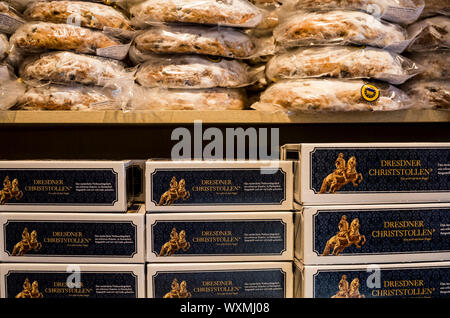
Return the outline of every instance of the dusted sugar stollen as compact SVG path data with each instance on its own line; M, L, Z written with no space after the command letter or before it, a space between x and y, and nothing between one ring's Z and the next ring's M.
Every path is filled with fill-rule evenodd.
M49 86L45 86L32 88L28 89L24 95L19 98L18 102L17 109L22 110L68 110L117 109L121 109L121 101L113 96L111 91L103 88L84 86L64 86L53 85Z
M246 100L245 91L241 89L227 89L223 88L201 89L175 89L153 88L147 88L136 85L129 105L129 109L136 110L216 110L220 111L227 110L239 110L244 109Z
M175 55L171 56L163 57L156 56L140 66L136 73L136 81L143 86L148 87L187 88L205 88L224 87L228 88L239 87L247 85L250 80L248 66L242 62L235 60L228 60L220 58L216 59L193 55Z
M421 65L423 68L423 72L418 75L414 79L421 79L430 80L437 79L437 80L450 78L450 50L437 50L439 51L417 53L418 52L407 55L410 59Z
M421 69L417 64L406 58L394 53L385 50L373 48L338 47L323 47L301 48L282 54L274 56L267 64L266 69L266 75L270 80L275 81L283 79L323 77L348 78L369 78L387 81L393 84L401 84L411 77L419 73Z
M149 0L135 5L130 8L130 13L133 18L133 22L138 25L155 22L161 22L174 23L178 22L189 23L217 25L241 27L255 27L261 20L261 12L247 0L225 0L221 1L211 0Z
M147 30L135 38L135 44L136 48L143 53L147 52L152 53L165 54L178 53L212 55L233 58L246 58L252 55L255 50L255 46L248 35L238 30L230 28L204 27L200 26L170 26L165 27L155 27Z
M251 107L257 110L266 111L286 111L284 112L308 111L391 111L409 108L411 104L409 99L404 92L394 87L387 84L377 84L376 88L379 92L378 98L372 102L364 100L362 94L362 90L368 84L361 80L308 79L304 80L289 80L281 81L270 86L266 91L261 94L260 102L253 104Z
M24 12L24 15L27 20L36 21L40 21L58 23L67 23L71 20L81 26L97 29L102 29L106 27L129 30L131 29L129 20L120 12L112 7L98 3L78 1L39 1L30 4Z
M408 32L413 39L408 48L409 51L418 52L425 52L440 49L450 49L450 17L442 16L437 16L422 20L413 24L408 28Z
M124 64L116 60L93 56L77 54L72 52L61 51L43 54L39 56L31 57L24 61L19 70L19 74L23 79L28 80L49 81L54 83L69 84L75 83L100 86L113 85L128 80L132 81L132 74L126 71Z
M355 44L362 45L368 45L381 48L387 48L398 53L402 52L408 44L406 30L397 25L384 22L366 13L355 11L337 11L316 12L300 11L289 17L274 30L274 36L278 47L285 48L299 46L324 45L330 44L337 45Z
M97 49L120 45L119 41L111 38L99 31L94 31L87 28L64 24L58 24L42 22L26 23L17 30L11 38L10 43L20 49L29 52L41 52L47 50L71 50L80 53L95 54Z
M450 4L448 0L425 0L425 7L423 11L422 12L421 17L428 17L439 14L443 15L450 16Z
M0 33L0 60L2 60L6 57L9 46L9 43L8 39L6 35Z
M408 24L412 23L418 19L424 7L424 0L280 0L283 4L283 6L291 10L333 10L337 9L344 10L360 10L382 19L396 23L403 24Z
M404 91L408 94L415 103L415 107L422 109L433 109L450 110L450 82L447 78L443 80L414 80L406 84L402 87Z

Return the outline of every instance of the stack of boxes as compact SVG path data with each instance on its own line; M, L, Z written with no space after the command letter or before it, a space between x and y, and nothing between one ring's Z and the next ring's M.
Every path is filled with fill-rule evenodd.
M211 298L225 297L238 298L293 297L293 291L293 239L292 190L293 186L292 161L148 161L146 165L147 251L147 298L188 298L192 297Z
M449 248L450 214L450 143L433 143L421 144L405 143L375 144L316 144L286 145L282 147L282 159L297 153L299 161L294 164L295 183L294 196L298 203L295 221L295 275L294 297L316 298L447 297L450 292L450 252Z
M124 298L145 297L145 213L143 205L128 206L129 198L127 194L126 175L131 166L132 161L1 161L0 166L0 176L2 183L0 210L0 298Z

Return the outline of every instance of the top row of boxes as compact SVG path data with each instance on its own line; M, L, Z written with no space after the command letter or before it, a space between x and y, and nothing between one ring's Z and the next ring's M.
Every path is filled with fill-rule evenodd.
M48 211L125 212L130 201L144 201L144 192L147 212L216 211L271 211L293 210L293 200L305 205L450 202L450 143L430 143L424 144L398 143L376 144L291 144L282 146L280 161L61 161L0 161L0 178L3 182L3 187L0 191L0 211Z

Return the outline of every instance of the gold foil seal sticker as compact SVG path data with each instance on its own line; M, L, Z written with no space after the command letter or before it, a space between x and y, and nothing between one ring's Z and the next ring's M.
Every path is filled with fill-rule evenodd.
M362 86L361 91L361 95L364 100L370 102L375 102L380 96L380 90L375 86L370 84L366 84Z
M207 59L211 61L212 62L216 63L220 63L222 60L222 58L221 57L211 56L207 56Z

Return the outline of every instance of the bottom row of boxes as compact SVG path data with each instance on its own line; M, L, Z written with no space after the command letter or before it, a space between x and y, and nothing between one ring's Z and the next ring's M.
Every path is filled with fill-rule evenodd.
M2 298L71 298L75 297L88 298L223 298L374 298L399 297L441 298L450 296L450 262L370 265L303 266L299 261L293 262L217 263L163 264L136 265L96 264L73 265L63 264L0 264L1 284L0 294Z

